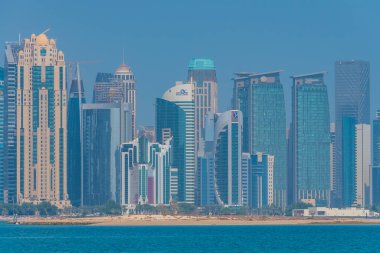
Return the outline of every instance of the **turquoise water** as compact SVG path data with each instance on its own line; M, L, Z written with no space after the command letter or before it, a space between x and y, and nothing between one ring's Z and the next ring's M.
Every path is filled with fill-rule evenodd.
M0 252L182 252L311 252L380 252L380 226L374 225L329 225L291 226L204 226L148 227L108 227L86 226L32 226L0 224Z

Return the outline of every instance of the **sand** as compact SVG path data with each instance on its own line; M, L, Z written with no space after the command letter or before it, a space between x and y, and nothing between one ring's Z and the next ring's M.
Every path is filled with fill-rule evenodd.
M323 224L347 224L380 224L380 219L350 218L314 218L294 217L272 216L205 216L165 215L131 215L129 216L117 216L95 217L86 217L82 218L76 217L19 217L18 220L19 224L30 225L85 225L108 226L196 226L219 225L300 225ZM12 223L12 217L2 217L1 220Z

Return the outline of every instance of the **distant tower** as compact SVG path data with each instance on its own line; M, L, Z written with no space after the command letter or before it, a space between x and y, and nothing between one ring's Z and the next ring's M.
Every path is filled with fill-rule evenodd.
M218 104L217 97L217 84L216 69L213 60L209 59L193 58L190 62L188 68L188 83L194 83L195 116L195 127L196 141L197 151L199 150L199 146L203 137L204 139L205 117L208 112L216 113Z
M25 39L19 55L18 65L17 114L17 178L18 184L17 188L18 202L39 203L43 201L48 201L60 207L70 206L67 191L67 116L66 69L63 52L57 50L54 38L49 40L45 34L36 35L32 34L30 39Z
M157 142L163 144L168 138L173 137L172 147L173 151L173 162L172 167L178 170L178 201L194 204L195 200L195 146L195 138L194 109L193 88L193 84L184 84L181 82L177 82L175 86L166 91L162 97L156 99L156 136Z
M280 81L280 71L259 73L237 73L234 79L233 104L234 108L241 111L243 116L243 152L249 152L252 156L258 152L273 155L275 160L274 169L274 199L273 204L278 207L283 207L286 205L287 189L287 168L286 159L287 155L286 142L286 120L284 96L283 86Z
M370 124L370 63L367 61L337 61L335 64L335 124L336 128L335 137L335 168L333 181L334 185L332 200L334 206L341 207L344 203L344 196L346 191L344 181L344 171L348 171L354 166L352 158L352 144L355 138L352 130L352 125L359 124Z
M215 185L216 199L218 204L231 206L236 205L242 205L242 173L241 169L242 141L242 113L236 110L232 110L216 115L214 136L215 172Z
M4 148L5 144L4 133L5 122L4 118L5 104L5 96L4 75L4 70L1 66L0 69L0 203L4 203L4 197L5 199L4 192L4 184L5 180L4 173L4 153L5 149Z
M96 79L94 87L94 103L119 103L123 101L131 104L132 112L132 133L133 139L136 135L136 88L135 77L130 67L123 63L116 69L114 74L108 73L98 73Z
M123 63L116 69L114 77L117 82L119 83L119 87L121 87L122 95L124 102L129 103L131 104L132 112L132 136L135 137L136 135L136 88L135 77L130 67L129 67Z
M5 97L4 120L4 146L4 203L17 203L17 127L16 129L17 121L17 77L18 79L17 71L18 53L21 47L20 42L11 42L5 44L4 82L5 88L4 93Z
M292 142L293 151L291 159L293 159L292 166L288 169L292 171L293 178L289 178L293 183L293 199L295 203L303 201L319 205L328 206L330 195L330 123L327 87L324 82L324 72L311 74L292 76L293 83L292 90L292 121L289 141Z
M70 200L73 206L79 206L81 202L81 166L82 152L81 148L82 146L80 129L81 131L81 105L86 102L84 94L83 80L80 81L81 88L79 85L78 78L72 81L70 88L68 103L68 164L67 172L68 176L68 192ZM79 91L81 92L81 96L79 96Z

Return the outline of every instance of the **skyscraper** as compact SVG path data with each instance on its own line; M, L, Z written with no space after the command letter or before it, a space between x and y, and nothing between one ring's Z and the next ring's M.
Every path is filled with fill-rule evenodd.
M213 60L209 59L193 58L190 62L188 66L188 82L194 84L195 115L195 126L196 142L197 146L200 144L201 140L204 136L205 116L208 112L215 113L217 112L218 101L217 100L217 93L218 89L217 86L216 69Z
M291 159L293 159L292 166L288 169L293 171L293 181L294 202L302 201L306 201L315 205L322 205L327 206L330 198L330 129L329 106L328 100L327 87L324 82L324 73L315 73L304 75L292 76L293 83L292 90L292 121L289 140L293 149Z
M68 166L67 170L68 178L68 192L70 201L73 206L79 206L81 202L81 174L82 150L81 125L81 105L86 102L84 92L83 82L81 79L80 83L81 87L79 87L78 79L72 81L70 88L68 103L68 161ZM81 94L78 94L80 90Z
M214 143L215 171L215 192L217 204L230 206L235 205L242 205L242 181L241 183L242 176L241 165L242 143L242 113L236 110L232 110L220 114L216 114L215 119Z
M19 52L18 67L17 92L17 194L19 203L27 202L36 203L43 201L49 201L53 204L62 207L70 205L67 192L67 119L66 70L63 51L57 51L55 39L50 39L44 34L37 35L32 34L30 39L25 39L22 48Z
M370 191L370 183L371 175L370 177L371 155L371 126L368 124L357 124L355 127L355 183L356 196L355 200L355 204L364 207L370 207L371 202L370 199L371 194Z
M376 110L376 118L373 122L372 127L372 165L371 169L372 173L371 172L372 178L372 205L376 206L380 206L380 110Z
M17 203L17 128L16 130L17 122L17 105L16 101L17 93L17 71L18 53L21 47L19 42L12 42L10 43L6 43L5 48L4 82L5 86L5 93L4 134L4 139L5 143L4 150L4 202L9 203Z
M370 64L366 61L337 61L335 64L335 113L336 135L335 157L336 159L334 175L333 198L333 204L336 206L342 206L343 202L344 182L343 176L344 170L349 169L350 165L349 162L352 150L346 149L343 147L344 143L348 144L352 141L353 135L344 135L343 133L345 128L350 126L344 127L343 123L344 121L349 125L351 125L349 117L354 121L354 124L370 124L370 81L369 77L370 73Z
M132 124L131 109L130 104L123 103L117 104L83 104L82 115L83 120L82 124L83 146L82 174L81 205L101 205L110 200L120 202L121 184L120 147L121 144L132 140L131 132Z
M132 132L133 138L136 134L136 86L134 73L130 67L123 63L116 69L114 74L108 73L98 73L96 79L94 90L94 103L119 103L122 101L131 104L132 112Z
M162 97L156 99L156 136L157 142L163 144L166 139L173 136L173 143L172 147L173 151L173 162L172 167L178 169L178 202L195 203L195 149L195 126L194 111L193 84L184 84L181 82L177 82L175 86L166 91Z
M287 172L286 159L287 155L286 146L286 121L284 97L283 87L280 81L280 71L274 72L260 73L237 73L234 79L233 104L234 108L240 110L243 115L243 151L252 154L259 152L274 155L276 161L274 167L274 206L286 206L287 184Z
M5 145L4 136L4 129L5 123L4 119L5 103L5 97L4 74L4 70L1 66L0 69L0 203L4 203L4 180L5 182L4 173L4 149Z

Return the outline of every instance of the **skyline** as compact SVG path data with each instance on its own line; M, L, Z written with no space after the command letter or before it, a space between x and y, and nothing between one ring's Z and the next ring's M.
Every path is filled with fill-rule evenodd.
M146 3L123 3L119 1L108 2L102 5L92 6L72 1L61 7L58 3L41 1L39 5L20 0L25 8L17 8L18 4L4 3L4 8L8 10L0 18L0 22L6 23L0 36L1 41L17 40L19 31L22 39L33 33L37 34L49 28L48 36L56 38L68 61L95 61L97 64L82 64L81 68L87 99L91 101L91 93L97 72L113 72L122 62L124 47L126 64L130 66L136 75L137 101L138 114L145 117L137 117L137 126L154 125L154 100L177 80L186 80L188 64L193 57L204 57L213 59L216 65L218 80L220 101L230 101L233 84L233 73L242 71L263 72L284 69L281 78L285 91L285 100L288 126L290 119L291 75L324 71L328 72L325 80L328 87L331 120L334 121L334 64L336 60L368 60L371 64L371 118L374 119L376 109L380 108L380 101L376 101L374 95L380 91L376 84L380 82L380 76L376 70L380 64L380 59L377 47L380 37L372 32L380 18L375 16L377 8L380 4L374 1L359 3L355 1L345 1L344 6L340 6L341 1L324 1L316 3L309 1L289 1L282 3L259 1L252 3L245 1L230 3L226 1L220 3L216 9L212 2L192 1L190 5L183 6L173 1L150 3L150 8L145 8ZM219 102L219 111L226 111L230 103ZM44 19L36 19L33 13L45 12ZM51 11L58 6L62 10L58 13ZM89 31L89 27L97 27L93 31ZM8 22L15 19L19 22ZM3 52L0 61L4 60Z

